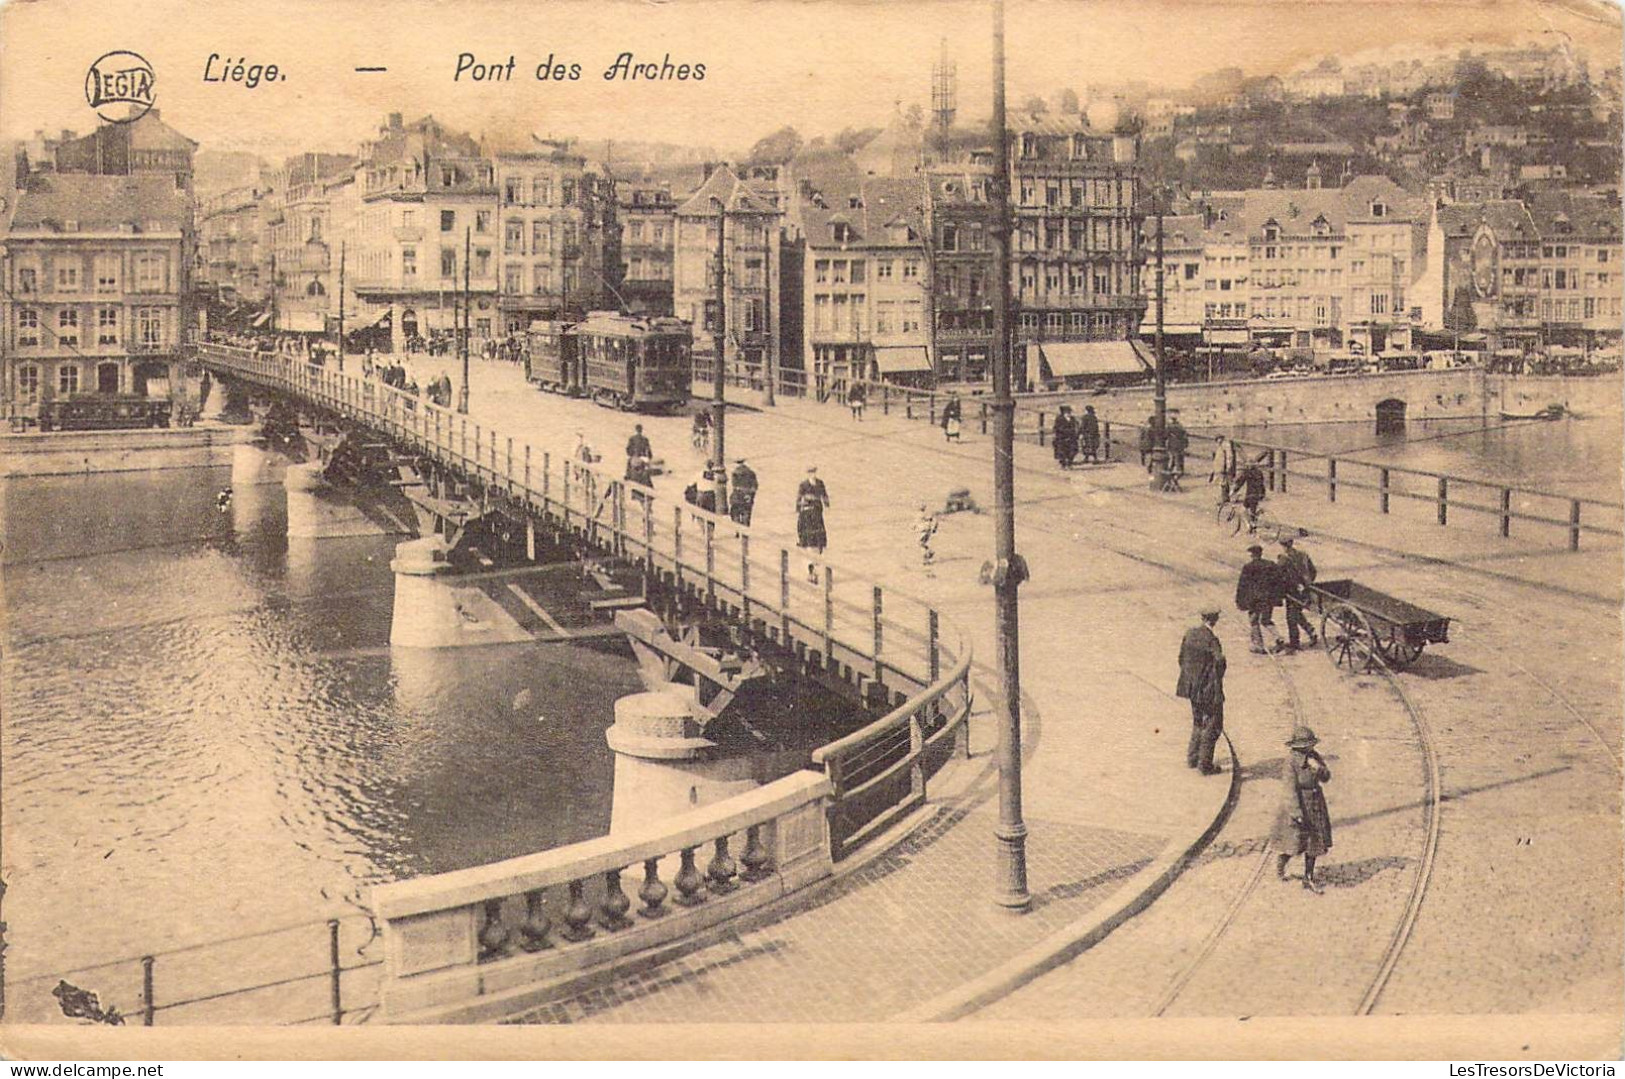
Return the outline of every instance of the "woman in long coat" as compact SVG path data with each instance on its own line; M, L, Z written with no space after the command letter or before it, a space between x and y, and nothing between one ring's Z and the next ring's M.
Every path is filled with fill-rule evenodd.
M1321 887L1314 877L1315 861L1332 847L1332 832L1328 809L1321 786L1332 778L1325 762L1314 748L1318 740L1311 729L1299 725L1288 742L1289 755L1284 768L1284 799L1270 839L1278 853L1277 876L1286 880L1286 868L1291 858L1301 854L1305 860L1303 887L1319 894Z
M830 503L828 492L823 482L817 475L816 467L810 467L805 478L798 488L796 505L798 546L822 554L827 544L827 536L824 519L824 510ZM818 583L815 564L809 560L807 565L809 581Z

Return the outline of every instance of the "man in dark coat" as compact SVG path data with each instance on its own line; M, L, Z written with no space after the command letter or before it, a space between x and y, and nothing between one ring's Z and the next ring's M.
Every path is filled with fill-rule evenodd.
M1092 405L1087 405L1080 426L1081 452L1084 459L1092 463L1099 463L1099 451L1101 434L1099 420Z
M1062 404L1053 425L1052 433L1053 451L1056 460L1063 469L1069 469L1077 456L1080 430L1078 420L1073 414L1070 405Z
M1282 585L1288 631L1288 649L1297 650L1300 642L1300 628L1307 634L1308 644L1312 647L1318 642L1318 638L1303 611L1308 600L1307 586L1315 581L1318 572L1308 553L1296 549L1294 537L1284 537L1279 540L1282 550L1277 560Z
M1219 618L1218 608L1210 608L1201 612L1201 623L1187 630L1182 641L1179 658L1180 671L1175 695L1190 700L1193 726L1187 750L1187 765L1209 775L1221 771L1213 763L1216 742L1223 730L1223 684L1226 662L1221 645L1213 629Z
M1165 439L1170 469L1176 475L1183 475L1185 471L1185 458L1189 445L1189 435L1176 416L1170 419Z
M1246 512L1249 533L1256 533L1259 506L1265 497L1265 478L1257 460L1252 460L1245 465L1237 479L1237 485L1242 489L1242 501Z
M1238 609L1247 612L1249 620L1251 651L1256 654L1265 654L1262 632L1266 626L1273 641L1272 650L1278 652L1283 648L1282 642L1273 624L1273 610L1281 602L1282 592L1278 567L1262 558L1263 547L1255 542L1248 549L1252 559L1240 570L1235 600Z
M738 458L732 475L729 490L730 505L729 509L731 520L745 526L750 526L759 484L756 475L743 458Z

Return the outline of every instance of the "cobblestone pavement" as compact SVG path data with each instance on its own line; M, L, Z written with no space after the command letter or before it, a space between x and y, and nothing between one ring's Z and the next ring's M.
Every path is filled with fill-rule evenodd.
M1399 531L1376 513L1297 492L1276 502L1281 516L1304 523L1322 579L1348 576L1453 617L1451 643L1433 647L1399 680L1432 729L1443 794L1438 854L1414 928L1376 1012L1617 1011L1621 1000L1619 548L1568 554L1548 544L1414 524ZM1219 842L1150 909L1081 957L978 1015L1005 1019L1167 1014L1349 1013L1367 987L1419 873L1425 788L1420 747L1407 710L1382 678L1338 672L1317 652L1273 660L1246 654L1245 628L1231 611L1219 627L1233 664L1226 720L1243 765L1242 799ZM1214 529L1209 491L1152 497L1138 468L1122 464L1059 474L1045 449L1018 446L1019 546L1034 571L1022 594L1023 690L1032 697L1026 788L1034 894L1058 896L1110 867L1131 864L1214 808L1213 791L1181 766L1189 712L1171 694L1179 635L1201 603L1228 604L1245 544ZM921 964L946 988L1011 955L1068 906L1099 902L1105 886L1040 906L1030 918L990 922L990 808L986 805L940 819L928 843L842 882L812 909L657 969L549 1018L693 1019L695 1002L711 1002L706 1018L879 1018L926 996ZM991 595L974 578L992 543L988 515L944 517L934 571L919 568L909 526L921 498L937 505L950 487L965 486L986 506L991 472L984 437L950 446L928 425L876 414L859 425L835 407L787 400L771 411L730 413L729 456L746 455L762 479L757 531L787 543L793 532L793 490L807 464L818 463L831 492L831 557L939 605L970 629L983 660L991 654ZM1274 880L1273 863L1176 998L1167 995L1259 866L1258 844L1276 810L1281 742L1291 722L1289 682L1309 723L1321 732L1335 779L1327 788L1337 834L1322 897ZM474 415L564 453L578 425L613 462L634 418L529 391L513 369L490 364L475 374ZM686 417L640 418L672 474L658 483L681 488L702 462L688 444ZM1089 853L1058 862L1057 842Z

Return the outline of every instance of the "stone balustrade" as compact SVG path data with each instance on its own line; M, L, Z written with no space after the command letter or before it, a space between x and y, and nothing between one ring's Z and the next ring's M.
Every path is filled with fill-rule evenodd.
M378 886L370 898L384 941L383 1018L395 1022L468 1022L509 1014L557 991L562 985L626 956L687 938L709 927L762 907L833 872L825 814L831 786L822 774L802 772L666 821L559 848L460 871Z

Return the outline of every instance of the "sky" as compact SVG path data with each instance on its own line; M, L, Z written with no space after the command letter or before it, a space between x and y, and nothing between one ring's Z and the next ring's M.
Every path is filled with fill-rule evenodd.
M885 123L900 103L929 105L929 71L944 42L957 65L961 118L984 118L991 109L990 4L943 0L321 0L108 3L103 0L14 0L0 8L0 139L26 138L37 129L88 131L97 123L84 97L84 75L96 57L115 49L137 51L153 65L162 118L209 150L252 150L273 159L306 149L351 152L394 110L412 118L427 113L472 134L566 136L678 142L738 153L762 135L788 122L806 137ZM1621 48L1619 8L1591 0L1007 0L1008 94L1013 107L1031 94L1136 79L1177 89L1201 73L1234 64L1253 74L1290 71L1324 55L1442 46L1454 49L1536 39L1568 41L1598 65L1617 62ZM605 81L603 73L623 51L642 61L705 64L704 81ZM278 66L284 79L255 87L203 79L209 54ZM490 64L516 60L511 82L453 80L460 53ZM535 68L548 58L582 67L579 81L536 81ZM384 66L383 73L356 74L356 66Z

